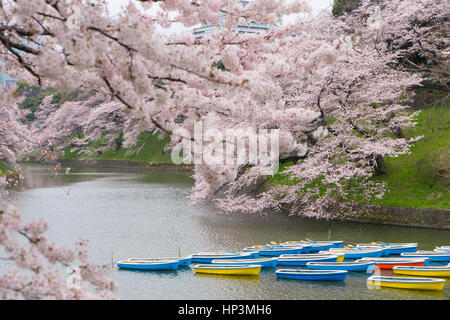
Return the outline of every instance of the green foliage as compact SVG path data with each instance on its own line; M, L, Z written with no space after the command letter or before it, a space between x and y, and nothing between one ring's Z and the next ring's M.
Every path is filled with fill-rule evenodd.
M100 153L95 151L105 142L101 139L89 143L88 147L91 152L88 154L81 154L77 152L70 152L74 148L70 146L65 148L63 158L72 159L90 158L101 160L113 160L122 161L141 162L153 164L172 164L170 153L164 153L163 150L165 146L169 141L168 137L163 138L158 134L154 134L150 132L143 132L139 135L137 144L126 149L122 147L123 137L123 133L119 133L118 137L115 141L115 146L107 151Z
M42 102L46 96L53 95L51 103L60 106L65 102L70 101L77 101L84 98L83 95L87 97L93 94L94 90L86 94L79 90L67 93L60 93L57 89L50 87L44 89L37 86L32 86L25 82L19 81L17 84L17 93L25 96L24 101L20 105L20 107L26 109L30 109L31 113L27 114L27 119L31 121L35 120L35 113L38 107Z
M218 61L212 64L212 68L213 67L217 68L223 71L230 71L227 69L226 68L224 64L221 60Z
M334 16L339 16L352 11L358 8L360 4L361 0L334 0L332 11L332 12Z
M19 174L19 172L12 168L7 164L4 161L0 160L0 176L7 176L7 178L18 178Z

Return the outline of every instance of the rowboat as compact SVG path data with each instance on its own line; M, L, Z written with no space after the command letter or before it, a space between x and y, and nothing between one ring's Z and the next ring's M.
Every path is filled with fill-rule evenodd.
M176 260L179 262L179 266L189 266L192 260L191 256L190 256L182 258L180 257L156 258L130 258L126 260L131 261L136 261L143 262L147 261L154 262L165 260Z
M117 266L124 269L147 270L176 270L179 265L179 260L169 260L147 261L137 261L123 260L117 262Z
M444 277L450 277L450 265L446 266L426 266L422 267L404 266L397 266L393 267L393 272L397 274L401 274L417 276L428 276L435 277L433 276Z
M261 269L261 265L234 265L236 264L230 265L226 265L204 264L199 264L192 267L195 273L218 274L227 275L258 275Z
M426 258L418 259L420 258L415 259L409 258L376 258L367 257L356 260L356 262L365 261L370 261L375 262L376 266L374 267L381 269L391 269L395 266L422 266L427 265L428 261Z
M375 243L365 244L358 244L357 247L360 246L365 246L369 245L374 246L379 246L385 248L389 248L390 250L390 254L400 254L404 252L414 252L417 250L418 244L416 243L389 243L373 242Z
M255 248L251 247L247 247L241 250L242 253L251 253L250 259L257 258L259 257L259 250Z
M446 280L442 279L405 277L377 276L373 275L367 279L367 286L386 287L408 289L429 290L433 290L442 291L445 285Z
M299 242L304 244L311 245L310 252L318 252L322 250L328 250L335 247L335 243L330 241L318 241L306 240L308 241L303 240Z
M385 246L390 248L390 254L400 254L406 252L414 252L417 250L418 246L418 244L416 243L381 243L381 245Z
M401 255L402 257L411 258L428 258L430 262L431 261L450 261L450 252L446 251L419 251L415 252L407 253L402 253Z
M298 254L302 253L303 247L301 246L297 246L293 247L289 246L288 247L280 246L258 246L256 247L259 251L259 255L262 256L278 256L284 254Z
M296 242L289 243L291 242L287 242L279 244L280 247L302 247L302 249L301 253L310 253L312 246L308 244L304 243Z
M354 271L358 271L371 272L375 266L375 262L369 262L371 261L364 262L309 262L305 266L309 269L322 270L339 270Z
M343 262L345 257L345 253L339 252L333 252L328 250L326 251L319 251L318 254L324 254L333 255L337 256L337 258L336 262Z
M275 272L277 278L293 279L302 280L317 280L340 281L344 281L347 275L347 271L339 270L317 270L295 269L280 269Z
M337 255L325 254L290 254L288 255L281 255L278 259L278 265L302 266L309 262L316 262L320 261L325 262L336 262L338 257Z
M248 264L255 265L259 265L264 268L272 268L277 266L277 262L278 258L258 258L256 259L243 259L231 260L233 259L227 260L220 260L220 259L212 261L212 264L229 265L231 264L236 265L250 265Z
M289 241L281 243L281 245L295 245L297 244L302 245L307 244L311 245L314 244L316 248L321 245L327 246L327 247L331 244L334 246L332 247L338 248L343 247L343 241L336 241L328 240L322 241L304 240L301 240L297 241ZM322 250L327 250L325 249L319 249Z
M334 244L329 242L328 243L316 242L309 242L305 241L301 240L303 241L292 241L284 242L280 245L287 246L291 246L295 245L304 246L308 246L308 251L302 253L317 252L321 250L328 250L333 247L334 247Z
M435 249L435 251L450 251L450 246L437 246Z
M357 243L356 248L365 249L381 249L382 251L381 257L382 256L389 256L391 253L391 248L388 246L375 245L367 244L358 244Z
M329 251L332 253L344 253L346 259L358 259L366 257L381 257L383 250L384 249L366 249L368 250L353 248L347 249L335 248L331 248Z
M253 252L246 252L242 253L236 252L237 253L227 252L202 252L195 254L191 254L192 262L209 263L214 260L217 259L248 259L253 256Z

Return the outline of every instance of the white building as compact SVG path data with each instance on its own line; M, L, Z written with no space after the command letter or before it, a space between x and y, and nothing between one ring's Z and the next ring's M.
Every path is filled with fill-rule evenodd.
M213 34L219 31L224 25L224 14L222 11L220 20L218 24L209 24L198 27L193 29L193 34L195 35L196 39L200 39L204 36L209 34ZM253 33L266 32L270 30L268 24L263 24L259 23L252 21L248 24L239 24L232 30L240 33ZM243 0L239 0L242 4L246 5L249 1Z

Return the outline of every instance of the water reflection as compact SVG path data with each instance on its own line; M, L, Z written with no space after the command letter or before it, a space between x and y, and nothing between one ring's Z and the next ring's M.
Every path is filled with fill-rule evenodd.
M97 168L73 168L65 175L64 168L52 177L45 166L26 164L24 168L26 190L20 193L20 200L14 203L26 219L33 217L47 219L50 228L47 234L50 241L71 246L80 238L89 239L89 256L92 263L111 264L111 254L118 260L134 257L153 257L182 256L203 251L238 250L251 245L310 238L320 240L344 240L346 244L366 243L374 241L399 242L419 242L421 250L431 250L437 245L450 245L450 232L443 230L437 230L370 225L332 221L317 221L275 213L267 215L235 214L223 214L209 206L193 206L188 199L193 185L191 177L183 174L164 172L143 173ZM174 272L159 272L120 270L113 263L112 274L118 285L117 297L123 299L409 299L409 295L393 293L385 290L368 290L366 280L369 274L363 273L349 273L345 282L332 283L277 279L273 269L263 269L258 277L241 276L199 275L189 268L184 268ZM440 295L417 294L411 290L405 290L415 296L425 299L448 299L450 295L450 283ZM0 273L4 272L4 265L0 261Z

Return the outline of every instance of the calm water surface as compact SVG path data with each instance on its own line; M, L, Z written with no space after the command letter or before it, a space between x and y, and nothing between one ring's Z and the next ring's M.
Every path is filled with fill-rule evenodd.
M112 265L112 275L118 286L117 297L123 299L450 299L450 282L442 292L432 292L396 289L368 289L366 285L367 273L349 273L345 282L332 282L324 283L277 279L272 269L263 269L259 277L196 275L190 267L172 272L151 272L120 270L110 262L131 257L157 257L185 255L202 251L238 250L247 246L275 241L299 240L304 239L327 240L330 231L332 240L344 240L346 244L366 243L374 241L397 242L419 242L419 249L431 250L437 245L450 245L450 231L309 220L275 213L269 215L223 214L207 206L193 206L188 198L194 182L188 175L163 172L143 173L94 168L72 168L68 175L62 171L55 177L50 177L47 167L27 164L24 168L27 189L17 194L21 199L13 201L25 217L44 217L49 223L50 229L47 234L50 240L70 246L79 239L89 239L90 262Z

